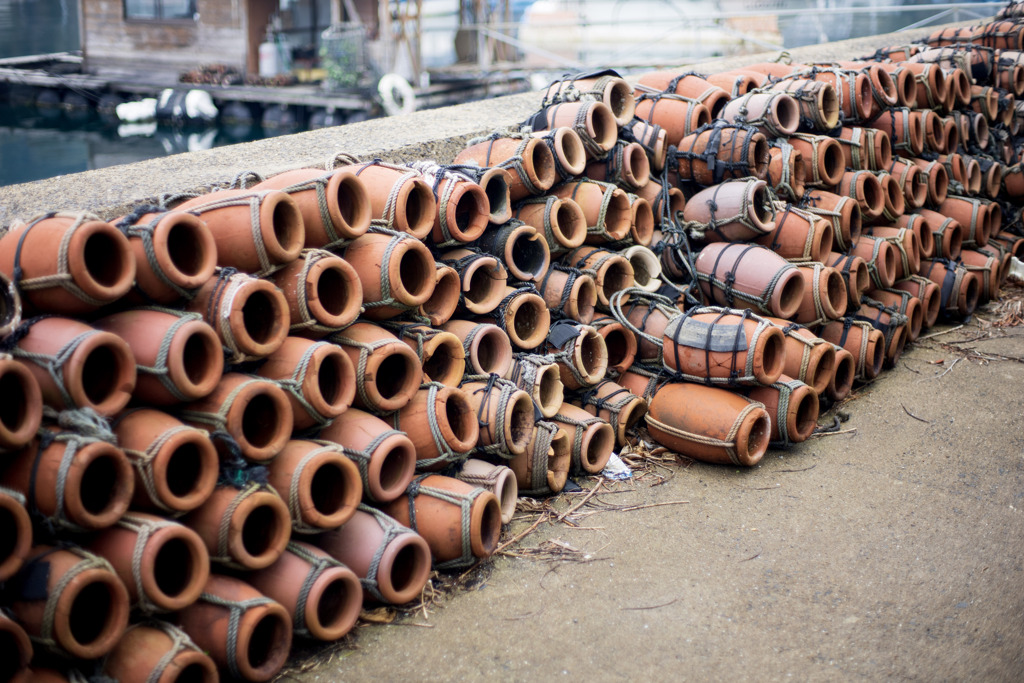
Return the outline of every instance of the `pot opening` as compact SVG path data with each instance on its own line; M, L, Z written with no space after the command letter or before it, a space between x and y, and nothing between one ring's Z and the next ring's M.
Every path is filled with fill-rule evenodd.
M259 558L272 549L279 534L280 520L273 507L267 504L260 504L252 508L242 524L241 538L243 549L250 557Z
M848 293L842 277L840 273L834 269L826 271L825 283L827 299L835 313L840 317L845 310L845 304L848 298Z
M534 299L530 298L523 301L521 305L516 308L513 317L512 325L514 335L519 339L525 341L536 332L541 315L542 305Z
M606 297L609 297L616 292L627 288L633 285L634 279L631 266L628 261L621 257L618 259L611 260L605 269L601 281L601 286Z
M471 232L475 228L479 228L481 223L485 223L489 214L483 200L483 192L466 192L455 208L455 227L463 233Z
M560 375L557 366L552 365L541 369L538 380L537 394L538 398L538 403L542 406L558 406L564 401L564 387L560 379Z
M403 481L406 481L407 471L406 463L410 460L407 442L401 442L389 449L381 460L379 475L380 488L385 491L389 491L399 486L404 486ZM411 453L411 459L415 461L415 453Z
M549 253L544 247L544 242L536 232L529 236L521 232L515 240L513 245L510 245L512 263L517 270L527 276L538 276L546 270L549 260Z
M762 363L763 372L767 375L772 376L778 376L783 368L785 362L784 343L784 337L781 333L773 334L765 337L763 348ZM793 278L794 281L799 281L799 278Z
M91 278L102 287L114 287L124 276L126 267L124 250L122 244L113 236L103 231L97 231L87 236L83 249L83 257L86 270Z
M593 133L593 138L598 145L604 150L609 150L613 147L618 136L618 125L615 119L615 114L607 107L601 107L591 106L589 112L590 123Z
M791 438L795 436L804 440L806 439L816 426L819 411L817 395L811 389L805 392L802 392L798 403L794 422L795 430L795 434L791 435Z
M9 372L0 376L0 417L0 423L6 429L12 432L16 432L22 427L28 412L27 396L24 384L20 375L15 372Z
M596 428L592 428L590 439L587 442L586 451L581 454L581 462L590 463L592 469L603 460L607 458L607 455L613 451L615 442L615 434L614 430L609 423L597 423Z
M109 583L102 581L95 581L83 587L74 597L67 616L68 625L71 636L78 645L87 646L104 637L111 624L114 604L117 598Z
M456 440L464 443L469 442L472 428L472 422L474 418L471 408L463 395L455 392L449 394L444 403L445 416L448 423Z
M194 385L204 384L215 372L219 375L218 369L221 365L215 362L215 358L221 354L219 343L215 336L210 334L202 334L196 331L186 339L182 355L183 363L183 369L188 380ZM199 328L207 332L209 328Z
M585 169L586 159L586 153L581 140L578 134L574 134L567 129L557 129L555 137L555 143L560 154L560 157L566 170L575 175L581 175ZM561 133L557 131L567 131Z
M258 393L249 400L244 409L241 422L241 429L243 437L248 443L257 448L263 448L272 442L278 435L278 423L277 415L279 406L271 394L263 393Z
M423 372L434 381L439 381L442 379L446 379L451 371L455 356L447 345L440 345L430 355L425 357L423 363Z
M332 629L336 627L346 618L349 606L356 599L352 594L350 583L342 577L338 577L328 583L324 588L316 605L316 620L324 629ZM361 594L359 598L361 603Z
M501 528L501 505L496 497L490 497L484 507L480 520L480 536L481 544L484 554L488 556L492 554L497 546L499 540Z
M390 583L395 593L401 593L407 590L419 572L421 566L425 559L422 555L422 549L414 543L406 543L396 552L392 561L389 576Z
M777 285L782 287L778 300L778 309L777 313L782 317L791 317L802 301L805 291L803 278L797 273L795 277L786 277ZM765 367L769 366L766 360Z
M255 670L277 660L283 644L287 642L284 622L278 614L268 613L257 622L250 635L246 656L249 666Z
M595 377L599 380L604 374L602 368L606 369L608 360L607 351L603 338L595 330L589 330L584 333L581 343L580 354L584 372L589 377Z
M86 397L93 405L98 405L108 400L116 389L121 373L121 357L108 343L97 347L88 353L84 361L81 372L81 384Z
M123 486L121 469L115 456L105 452L90 460L82 473L79 493L82 506L87 513L97 516L103 514L115 501L115 493Z
M164 473L167 487L172 495L180 498L192 493L197 487L201 478L203 463L201 452L196 443L186 442L177 447L168 459Z
M623 363L627 360L630 350L625 330L617 328L608 331L604 336L605 344L608 356L608 363L609 367L616 367Z
M446 320L450 318L458 304L458 300L461 284L457 272L452 269L444 269L436 280L434 289L427 301L421 306L424 312L430 317L436 316Z
M488 266L483 264L472 271L469 277L468 288L464 293L466 299L475 304L485 303L495 292L496 288L503 287L505 279L499 277L499 266L496 262Z
M273 337L277 319L277 308L274 300L268 291L257 290L250 293L243 303L242 310L242 318L244 330L249 337L258 344L268 343Z
M317 375L317 388L324 402L329 405L336 408L342 393L342 388L346 365L340 356L333 353L322 358Z
M338 316L345 312L349 305L352 293L348 285L348 281L343 271L338 268L325 268L320 273L315 284L317 301L330 316Z
M434 265L420 250L407 249L400 256L398 271L398 280L412 298L421 298L425 294L434 289L435 278Z
M194 558L192 546L183 539L179 538L172 538L162 545L157 553L153 565L153 576L158 589L167 597L178 597L190 584L194 578L193 565Z
M768 166L770 159L770 149L766 139L763 135L758 134L753 141L753 147L750 158L753 163L753 175L759 178L766 177ZM840 149L839 153L841 158L841 150L837 143L836 148ZM730 177L740 177L734 175ZM845 160L841 163L845 164Z
M176 269L185 276L192 277L200 274L204 265L203 236L199 228L194 223L180 222L170 226L166 235L166 244L167 252L171 262Z
M755 454L762 453L767 449L770 438L770 420L766 412L760 412L755 419L750 429L747 441L747 452L752 458Z
M799 107L797 101L790 96L779 96L774 98L772 106L774 111L777 127L783 132L792 134L796 131L799 125Z
M580 208L563 199L559 202L552 221L552 228L554 232L561 234L565 242L573 244L581 242L580 233L586 231L585 219Z
M511 356L511 352L503 338L501 331L491 328L478 332L477 340L476 356L480 371L484 374L488 374L499 371L503 372Z
M368 206L366 200L366 193L360 191L361 182L356 176L344 175L337 185L335 196L338 208L342 219L348 226L358 228L368 221Z
M829 386L834 389L834 393L836 398L840 395L844 395L853 382L855 370L855 364L853 356L847 353L837 354L833 368L833 375Z
M534 144L527 144L527 152L537 180L534 184L543 189L548 189L554 184L556 177L556 172L553 155L546 145L539 140L534 140Z
M965 277L964 287L966 288L965 293L965 310L960 312L964 315L968 315L973 312L977 305L980 294L980 277L976 276L970 277Z
M833 185L838 184L842 177L845 167L845 159L843 155L841 145L835 144L820 145L819 152L822 156L822 161L824 176L823 180L828 183Z
M885 356L884 339L883 335L875 329L866 331L862 331L862 334L869 334L868 352L870 356L866 361L865 365L867 369L866 373L869 379L875 377L880 373Z
M634 271L634 280L636 285L642 287L648 284L652 279L651 269L649 267L651 264L646 256L643 252L636 253L629 259Z
M305 238L303 222L297 206L292 202L281 201L275 204L273 208L272 221L274 238L283 251L295 254L303 246Z
M766 185L759 183L754 185L751 197L751 204L754 214L754 218L756 223L761 226L767 226L773 218L773 215L769 208Z
M346 487L348 480L343 469L335 463L327 462L318 467L312 477L310 484L310 496L315 510L322 515L327 516L333 515L342 509L348 494Z
M211 683L211 678L209 670L201 664L193 662L181 668L174 679L174 683Z
M508 205L509 199L509 188L506 178L499 174L494 174L486 183L483 187L490 209L490 213L494 215L502 215L509 209Z
M865 204L872 213L880 213L885 201L882 191L881 184L876 177L867 172L860 177L863 179L862 187L863 199Z
M606 102L613 114L617 119L621 119L629 110L629 106L634 100L630 86L624 81L614 81L606 94Z
M374 381L378 392L383 399L391 399L405 389L409 378L417 371L422 371L419 366L414 367L411 359L404 354L392 353L382 359L374 376Z
M532 398L524 392L518 392L510 411L509 432L511 439L510 447L516 451L521 452L528 444L535 426Z

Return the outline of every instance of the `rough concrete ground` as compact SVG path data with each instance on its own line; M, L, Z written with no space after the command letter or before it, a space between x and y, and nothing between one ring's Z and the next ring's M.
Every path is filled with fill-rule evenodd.
M301 681L460 680L631 680L668 676L693 679L802 680L896 679L1016 681L1024 679L1024 388L1024 327L982 328L977 319L959 329L917 343L898 364L840 408L851 415L839 434L812 439L787 451L771 450L758 467L746 470L688 462L657 468L633 483L608 483L567 523L545 523L516 546L465 576L458 591L392 624L360 626L346 644L327 649L287 674ZM561 496L552 503L560 511L579 501L586 492ZM527 528L537 514L521 514L506 537ZM628 511L601 511L601 505L659 505ZM585 491L598 480L582 479Z

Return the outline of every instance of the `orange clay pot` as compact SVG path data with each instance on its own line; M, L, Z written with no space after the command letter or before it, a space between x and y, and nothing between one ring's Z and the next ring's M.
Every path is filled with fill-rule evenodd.
M515 474L510 468L504 465L496 465L486 461L475 459L470 459L463 463L455 477L459 480L492 493L498 499L502 525L510 522L514 514L518 497L518 486Z
M307 543L292 541L278 560L272 566L247 574L247 581L263 594L281 604L291 616L291 621L296 634L322 641L336 641L355 627L362 605L362 586L354 572L322 549Z
M903 279L920 271L921 247L916 234L911 229L879 226L869 228L869 237L884 239L890 243L896 252L895 268L894 273L896 279Z
M477 242L475 246L485 253L491 254L499 259L513 279L525 282L534 282L539 280L547 270L550 263L550 252L544 236L533 227L513 219L504 225L486 232L482 239Z
M216 665L210 657L199 649L184 632L167 622L156 621L129 626L113 649L103 661L103 674L119 681L150 681L154 683L172 683L183 680L189 680L198 683L216 683L219 679Z
M355 370L349 357L342 349L332 344L314 341L299 337L288 337L282 347L269 356L257 371L259 376L275 381L287 394L293 417L293 429L302 430L316 425L323 426L346 410L354 400L356 388Z
M433 292L426 302L420 305L416 311L416 315L426 319L433 326L438 326L449 320L455 313L459 304L461 283L458 272L454 268L438 263L435 267L435 279Z
M594 318L597 299L597 286L592 276L578 269L554 263L538 286L538 290L550 310L560 312L569 318L587 325Z
M839 122L840 107L835 88L827 83L803 79L798 75L772 84L767 90L774 92L786 92L798 102L803 127L809 131L825 133L835 128Z
M859 256L851 254L839 254L832 251L826 258L825 263L839 272L845 283L848 296L848 305L859 306L861 294L871 287L871 281L866 262Z
M55 426L40 430L38 437L21 451L7 457L6 467L0 475L0 485L24 495L27 509L41 521L59 530L81 531L105 528L115 523L126 511L133 494L134 481L130 465L123 451L108 441L113 436L100 430L88 436Z
M353 515L362 497L363 487L358 466L346 454L343 448L331 443L292 439L268 467L268 483L284 497L289 510L292 531L299 533L316 533L341 526Z
M903 189L906 206L911 209L917 209L924 206L928 198L928 186L927 179L918 166L908 160L896 159L888 168L889 172L897 181Z
M690 458L712 463L751 467L760 461L767 449L770 437L770 419L763 405L727 390L698 384L671 382L661 387L650 402L650 410L647 416L647 428L653 439L667 448Z
M695 309L670 321L663 334L665 366L679 373L689 380L711 384L771 384L778 380L785 363L784 336L780 330L765 320L746 311L741 315L728 309L705 307Z
M465 353L467 374L478 374L483 375L496 374L503 377L507 375L513 363L513 354L510 340L506 332L498 326L488 323L480 323L463 320L451 320L443 325L442 330L452 333L462 341Z
M831 223L833 235L833 250L846 251L860 235L862 231L863 218L859 204L852 198L839 195L821 190L813 190L805 195L800 205L803 210L825 219ZM818 260L824 261L828 254L821 254L824 258Z
M821 261L823 256L831 251L834 239L832 224L814 213L781 202L776 205L775 229L769 234L753 240L758 244L767 247L785 259L797 261Z
M550 312L544 300L531 284L515 289L506 285L505 296L494 311L487 315L487 321L492 321L506 332L512 344L521 349L527 350L536 348L547 337L551 322Z
M836 185L841 178L845 168L842 145L834 138L820 135L796 134L789 138L788 143L800 152L805 171L804 176L804 182L809 187L829 189Z
M789 317L795 322L811 326L842 317L847 311L848 294L845 282L841 273L836 269L818 262L811 264L802 264L796 267L804 285L802 299L796 313Z
M205 431L188 426L168 414L146 408L139 408L122 413L112 425L118 442L133 466L135 484L131 505L133 509L165 513L174 515L189 511L202 504L212 493L219 475L216 449Z
M519 387L531 395L542 417L550 417L556 413L564 399L564 386L561 380L559 366L545 355L522 353L517 355L508 378Z
M582 247L565 255L561 262L575 268L594 271L594 279L597 286L597 296L598 304L602 307L607 308L612 297L615 293L632 287L635 283L635 275L629 260L619 254L598 248Z
M918 298L905 291L893 288L887 290L873 289L866 292L866 297L894 310L906 318L906 342L911 343L917 339L923 327L924 313L922 301Z
M931 241L934 245L934 257L953 259L959 258L962 249L964 231L959 222L938 212L920 208L916 213L923 222L921 233L930 232ZM912 225L904 225L900 222L899 227L915 227ZM928 239L919 237L922 244Z
M479 439L479 426L475 418L474 408L464 390L432 383L422 386L409 403L394 415L392 421L396 428L404 431L412 441L416 452L416 467L419 472L437 471L464 461Z
M588 412L609 423L614 430L616 447L623 447L627 442L627 433L638 425L647 412L647 401L631 392L630 390L611 380L604 380L580 393L573 400L573 405L579 405Z
M730 100L723 108L721 118L739 123L755 126L768 138L787 137L797 132L800 122L800 111L798 102L788 94L779 92L755 92Z
M897 281L894 285L894 289L909 293L921 301L922 317L922 328L929 328L934 326L940 313L940 293L938 285L929 279L919 275Z
M358 237L366 232L371 222L370 197L364 184L359 177L344 170L330 171L314 168L304 168L283 172L253 186L254 190L276 189L287 193L297 203L305 229L304 245L308 248L328 248Z
M113 222L129 239L136 266L135 287L125 298L141 303L171 304L182 298L186 298L213 275L217 262L217 246L212 232L198 216L183 211L167 211L134 214L117 219Z
M753 244L715 242L705 246L695 260L696 274L705 295L711 303L752 310L787 318L792 317L799 308L804 289L800 276L795 267L777 254L766 248Z
M780 139L772 143L769 152L770 156L766 180L781 198L793 202L799 201L806 191L806 169L801 152L788 142Z
M621 241L629 235L630 225L630 204L625 192L611 184L588 180L574 181L561 185L553 191L556 196L563 199L570 199L580 206L584 214L587 227L586 243L595 244Z
M35 435L42 420L43 402L41 390L35 377L23 361L0 357L0 387L4 387L0 400L0 450L17 450L29 443Z
M461 339L452 333L415 323L388 323L388 328L416 352L423 369L423 383L433 382L452 387L457 387L465 373L466 365L465 351Z
M455 156L454 163L459 164L475 163L482 167L501 167L509 171L511 180L509 184L510 200L516 202L530 195L538 195L544 193L553 186L557 178L554 158L549 148L539 138L523 137L511 137L507 138L496 135L470 146Z
M772 323L782 329L785 335L785 361L783 375L798 379L812 388L819 396L824 394L833 378L835 372L836 350L834 345L822 339L802 325L795 325L786 320L777 318L768 318Z
M894 154L901 153L907 157L918 157L924 151L924 134L923 123L920 117L915 117L910 109L903 107L893 107L887 111L883 111L869 126L885 132L890 136L891 146Z
M819 335L824 339L844 349L853 355L855 367L855 378L860 381L872 380L880 373L885 359L886 347L883 335L868 322L855 320L849 316L840 320L831 322L819 330Z
M280 265L286 264L297 258L305 243L305 230L299 206L288 194L277 190L241 190L221 190L198 196L177 206L177 210L195 213L207 224L217 244L217 265L234 268L258 276L267 274Z
M390 332L374 324L359 322L328 338L335 344L340 345L349 358L356 371L355 377L356 393L353 404L361 408L386 412L400 409L412 398L422 381L423 369L419 359L414 351Z
M221 269L217 276L206 283L186 306L186 310L200 313L205 321L213 327L225 348L232 354L232 362L265 357L281 346L289 333L290 315L287 300L281 290L270 282L228 269Z
M267 681L274 677L284 665L291 647L293 624L286 609L280 604L266 597L251 585L237 578L218 575L211 575L199 600L178 615L179 625L191 638L195 644L233 677L251 681Z
M460 387L468 396L470 406L479 423L479 435L476 448L478 453L508 459L524 452L534 429L535 419L533 401L529 394L519 388L512 382L492 376L468 376Z
M426 246L420 241L402 233L383 234L370 232L347 245L343 257L355 269L361 284L363 295L364 317L375 320L390 318L423 304L430 298L436 283L434 260Z
M44 403L59 410L89 407L104 416L115 414L126 406L135 388L137 379L135 361L129 346L115 334L95 329L77 320L55 317L43 317L24 322L20 329L27 328L27 333L19 338L20 333L10 338L10 343L16 344L9 352L21 361L37 382ZM48 369L50 363L56 364L53 370Z
M106 561L75 546L59 547L36 545L31 550L22 571L25 577L30 571L41 585L33 585L31 589L24 582L15 582L8 600L9 612L29 636L37 640L52 640L56 651L67 656L83 659L93 659L103 656L114 648L128 624L129 600L126 589ZM51 610L52 618L48 621L45 614Z
M387 229L408 234L422 241L431 233L437 213L436 200L429 184L420 172L407 166L390 164L377 160L372 162L342 167L337 173L354 175L363 183L369 197L371 219Z
M604 339L608 357L608 371L610 376L614 376L627 370L633 363L638 351L637 337L623 325L610 316L601 316L592 321L592 325Z
M869 221L876 219L883 214L885 207L885 195L879 179L870 171L860 170L862 171L849 171L844 174L837 186L837 194L848 196L856 200L861 209L863 219Z
M891 142L888 135L885 131L868 127L858 127L844 126L840 131L838 139L841 144L846 168L854 170L874 170L888 169L893 161Z
M755 130L719 120L682 139L675 154L679 180L692 181L705 186L719 183L726 179L753 176L762 180L766 176L769 157L767 140L763 134Z
M362 286L357 272L349 263L340 257L321 249L305 249L295 261L268 277L284 294L290 315L290 335L319 339L352 323L362 310Z
M559 254L582 245L587 235L587 219L579 205L571 199L545 195L526 199L518 204L514 212L515 218L533 227L546 238L551 254Z
M202 540L195 531L175 521L144 513L128 513L114 525L100 532L87 543L87 549L108 561L126 588L133 607L145 614L182 610L198 598L210 573L209 553Z
M319 439L344 447L347 456L357 464L362 481L363 495L366 500L377 503L387 502L402 494L414 475L416 460L415 446L406 434L395 429L382 419L356 408L350 408L320 432Z
M424 538L429 546L435 567L442 569L453 569L469 567L492 555L498 544L501 528L501 509L497 498L489 491L454 478L435 474L417 476L410 485L407 493L384 507L383 511L401 524L408 526Z
M340 528L319 536L316 543L331 556L345 564L360 578L364 593L364 602L383 602L393 604L404 604L419 596L429 577L431 568L431 549L422 537L379 510L362 505L351 520Z
M500 302L504 295L504 289L508 274L500 260L495 256L476 253L467 249L452 249L441 254L441 262L455 269L459 276L460 281L459 294L459 304L472 314L484 314L493 310Z
M667 70L644 73L638 77L637 82L645 91L670 93L695 100L707 107L713 118L724 118L722 114L724 108L729 100L729 95L724 89L710 82L709 78L704 78L685 70Z
M252 461L261 462L268 461L277 455L288 441L293 428L293 418L288 396L275 382L236 372L224 374L212 393L200 400L187 404L180 409L179 416L184 422L212 431L223 432L230 436L238 446L242 456Z
M558 412L550 419L568 439L571 446L570 474L596 474L602 471L610 458L615 446L615 431L609 423L570 403L563 403Z
M771 232L775 227L775 210L770 199L765 181L753 179L727 181L698 192L687 202L683 212L684 227L702 232L704 241L747 241Z
M897 252L890 242L880 237L873 237L869 235L861 235L851 253L864 259L871 280L877 288L891 287L896 278L897 266Z
M765 406L771 420L771 440L773 444L784 446L805 441L816 428L819 409L818 396L816 392L803 382L783 375L780 380L769 386L755 388L748 391L749 397Z
M14 575L20 568L31 547L32 541L32 529L31 520L25 506L25 500L22 494L9 489L0 488L0 532L5 540L4 545L0 551L0 581L5 581Z
M261 569L275 562L284 550L291 533L291 522L286 504L274 490L265 485L251 483L240 489L229 485L218 485L207 501L184 517L181 521L200 536L210 555L210 561L236 569Z
M558 429L557 424L547 421L539 421L526 451L508 462L508 466L515 474L520 494L526 496L538 496L561 492L567 479L571 460L571 445L568 434Z
M562 127L570 127L579 135L589 158L597 158L602 156L614 147L617 136L619 123L611 109L602 102L591 100L580 100L571 102L564 102L544 107L527 120L526 124L535 131L550 130ZM628 122L633 116L629 116L623 124Z
M29 670L28 666L32 659L34 652L31 641L24 629L11 619L0 613L0 649L4 653L3 666L0 672L6 680L17 683L32 680L35 673Z
M21 295L25 307L48 313L77 315L89 312L119 299L130 290L136 274L135 259L128 238L111 224L101 221L92 214L64 214L50 213L10 227L0 238L0 272L14 283ZM65 261L59 255L66 252Z
M678 146L683 139L711 122L712 118L709 109L698 102L668 95L654 96L643 95L637 100L636 115L640 121L644 122L649 126L657 126L664 134L664 142L666 146Z
M223 373L224 359L220 341L214 329L196 313L182 314L167 311L142 309L124 311L94 321L95 328L112 333L128 344L136 363L137 377L133 398L152 405L164 406L200 399L213 391Z

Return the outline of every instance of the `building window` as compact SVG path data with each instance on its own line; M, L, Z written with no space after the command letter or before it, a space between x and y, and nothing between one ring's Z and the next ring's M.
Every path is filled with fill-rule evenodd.
M133 20L192 20L196 13L196 0L124 0L124 13L126 19Z

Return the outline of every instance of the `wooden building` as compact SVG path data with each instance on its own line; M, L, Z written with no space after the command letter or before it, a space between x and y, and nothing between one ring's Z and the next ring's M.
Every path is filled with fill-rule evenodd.
M80 0L80 21L85 70L90 73L104 75L128 73L175 74L206 64L222 64L250 74L258 73L259 46L266 38L268 26L276 13L286 29L294 28L299 40L309 36L314 42L321 31L344 18L342 7L346 0Z

